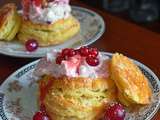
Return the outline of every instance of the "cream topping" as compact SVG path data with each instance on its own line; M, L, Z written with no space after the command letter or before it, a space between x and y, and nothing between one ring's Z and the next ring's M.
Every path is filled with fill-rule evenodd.
M57 51L52 51L52 52L47 54L47 57L41 59L36 68L34 72L34 74L38 77L40 77L44 75L51 75L57 78L64 76L73 77L79 77L100 78L98 77L107 78L109 75L108 68L108 64L109 58L100 54L99 55L98 57L100 61L100 64L98 66L94 66L94 67L87 64L84 57L79 56L81 55L76 55L72 57L67 60L63 60L61 64L56 64L55 59L57 55Z
M69 17L71 14L71 6L69 5L69 1L65 0L56 0L52 2L49 2L47 6L43 7L39 6L35 6L34 4L30 4L29 17L30 20L35 23L53 23L61 19L65 19Z

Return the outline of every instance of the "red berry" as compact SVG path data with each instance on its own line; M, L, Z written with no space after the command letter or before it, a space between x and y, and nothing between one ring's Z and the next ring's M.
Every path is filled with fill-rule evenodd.
M65 58L72 57L77 53L73 50L75 49L70 48L66 48L62 50L62 56Z
M38 7L42 5L42 0L32 0L32 1L35 5L36 6Z
M87 57L89 53L89 51L88 47L84 47L86 46L82 47L79 49L81 57L82 56Z
M64 59L65 58L61 55L59 55L56 59L56 64L61 64L61 63Z
M28 40L25 44L26 50L29 50L27 51L31 52L35 51L38 47L38 42L36 40L32 39Z
M62 50L62 55L64 56L68 55L70 48L66 48Z
M97 57L99 53L97 48L90 48L89 51L89 56L96 57Z
M74 49L70 49L68 53L68 57L72 57L77 54L76 53L74 50Z
M23 14L23 15L25 18L26 20L28 18L29 12L30 0L22 0Z
M33 120L49 120L49 118L46 114L45 116L44 113L40 111L38 112L33 116Z
M40 111L44 114L46 115L46 109L43 103L42 105L41 103L40 107Z
M90 66L97 66L99 63L99 59L94 57L88 57L87 56L86 61Z
M106 111L105 113L104 120L124 120L125 116L125 111L122 105L118 103L111 105Z

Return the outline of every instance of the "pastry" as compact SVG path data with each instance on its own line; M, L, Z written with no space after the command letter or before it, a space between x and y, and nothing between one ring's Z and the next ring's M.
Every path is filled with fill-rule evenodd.
M136 65L128 58L122 55L123 54L118 54L114 54L111 61L111 77L115 82L116 86L117 86L119 91L119 95L120 101L124 103L125 105L134 104L149 104L151 99L151 89L148 83L148 81L147 79Z
M80 30L80 24L78 20L71 15L71 8L68 0L56 0L50 1L34 0L27 3L25 2L23 6L25 7L23 16L22 25L20 31L18 35L18 39L23 43L31 39L37 40L37 41L39 44L39 46L47 46L59 44L64 42L68 40L72 37L76 35ZM28 6L28 10L27 8L26 6ZM38 3L36 2L39 1ZM27 0L23 0L25 1Z
M4 5L0 10L0 19L1 17L0 24L0 40L9 41L13 40L14 36L15 37L19 30L21 23L21 19L17 12L15 4L11 3Z
M112 59L101 53L95 48L82 47L78 49L73 49L69 48L63 49L61 52L53 51L47 54L47 57L41 59L38 63L34 72L34 75L38 77L38 102L40 107L40 111L33 116L33 120L38 120L45 117L50 120L101 120L99 119L108 120L125 120L125 107L132 108L132 106L137 107L149 104L152 93L146 77L142 73L138 67L128 58L119 53L113 54Z
M109 57L103 57L99 54L99 63L91 63L92 65L87 64L85 58L78 54L71 57L67 60L59 61L61 56L57 54L53 53L48 55L48 57L41 60L37 66L34 72L35 76L43 76L39 81L39 97L38 99L39 103L44 105L47 113L52 120L99 120L102 116L104 112L106 103L110 103L116 100L116 88L114 82L109 78L108 71L108 63ZM65 49L61 52L65 54L67 50L72 51L69 56L75 54L72 49ZM58 59L53 59L55 55Z

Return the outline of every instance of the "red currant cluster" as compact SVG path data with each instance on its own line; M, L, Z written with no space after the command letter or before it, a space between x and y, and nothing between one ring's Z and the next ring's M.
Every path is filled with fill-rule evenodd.
M47 114L44 106L42 105L41 105L40 109L41 110L34 114L36 115L33 116L33 120L50 120L50 119Z
M79 49L66 48L62 50L61 54L60 52L56 59L56 63L58 64L62 64L60 63L64 60L68 60L67 59L76 55L81 55L79 56L85 57L87 63L91 66L97 66L99 63L99 59L97 57L99 53L97 49L98 48L90 48L83 46L85 47L82 47Z

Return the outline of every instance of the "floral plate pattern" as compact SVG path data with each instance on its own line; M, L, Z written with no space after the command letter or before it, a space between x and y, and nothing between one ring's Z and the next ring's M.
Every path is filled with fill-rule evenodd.
M33 74L32 73L36 65L39 60L36 61L31 63L21 68L7 78L0 88L0 119L3 120L32 120L32 117L37 110L38 110L37 103L37 96L38 88L36 80ZM124 120L150 120L155 114L158 110L160 105L160 83L158 77L147 67L141 63L137 61L133 60L139 67L148 79L153 93L153 99L150 105L144 107L137 112L133 113L127 113L126 119ZM112 54L110 53L103 52L103 54L111 58Z
M79 21L81 26L81 30L80 30L79 34L78 34L69 40L59 45L52 46L48 47L39 47L38 50L35 51L30 53L25 50L25 46L21 44L15 40L12 42L8 42L0 41L0 53L3 54L11 56L20 57L26 57L30 58L39 57L43 57L48 52L52 49L62 49L67 47L71 47L76 48L81 46L88 45L94 42L100 38L104 32L105 28L105 24L103 18L99 15L93 11L89 10L85 8L80 7L72 6L72 15L76 17Z

